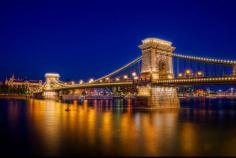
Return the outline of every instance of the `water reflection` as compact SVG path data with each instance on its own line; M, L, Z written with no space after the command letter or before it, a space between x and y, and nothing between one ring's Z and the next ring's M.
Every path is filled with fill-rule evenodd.
M236 156L235 150L236 140L235 134L236 130L236 112L231 104L236 102L231 100L228 104L224 99L217 104L216 101L202 100L182 101L183 108L179 110L145 111L135 109L133 101L115 100L85 101L83 102L75 101L69 104L56 102L51 100L35 100L31 99L26 101L14 100L0 100L0 128L5 130L1 131L0 139L3 140L0 144L0 154L11 154L52 156L67 155L108 155L145 156L176 156L181 155L190 156L213 155L219 155ZM69 105L71 112L64 111ZM227 104L227 109L220 104Z

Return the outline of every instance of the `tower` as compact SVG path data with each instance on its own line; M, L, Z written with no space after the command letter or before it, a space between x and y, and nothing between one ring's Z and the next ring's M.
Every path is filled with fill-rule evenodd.
M152 84L153 81L161 80L172 79L174 78L172 57L171 55L175 49L175 47L173 47L171 42L155 38L148 38L143 40L141 45L138 47L141 49L142 53L142 61L141 76L142 80L150 80L150 84L143 86L139 86L138 89L138 96L147 97L148 103L147 102L148 107L153 108L161 109L170 108L179 108L179 102L177 94L176 87L168 86L160 86Z
M45 82L43 90L44 88L43 96L45 97L43 98L54 99L56 98L58 94L54 91L52 91L52 88L54 88L58 87L59 83L59 81L60 75L56 73L46 73L45 76Z
M148 38L143 40L141 45L139 47L142 51L142 61L141 78L144 79L158 80L159 79L169 79L173 78L173 69L172 58L171 56L163 55L163 53L165 53L172 54L175 48L176 47L173 47L171 42L155 38Z

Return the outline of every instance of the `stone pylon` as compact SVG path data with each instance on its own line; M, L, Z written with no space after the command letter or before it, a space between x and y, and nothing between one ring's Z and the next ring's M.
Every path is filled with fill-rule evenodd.
M141 45L139 47L141 48L142 52L142 58L141 79L144 80L150 80L150 84L149 85L139 86L138 89L138 96L146 97L147 99L147 106L151 108L165 109L166 108L179 108L179 99L178 99L176 87L161 86L155 85L152 84L153 81L161 80L172 79L174 78L173 67L173 63L171 54L172 54L175 48L176 47L173 47L171 42L155 38L148 38L144 40L143 40ZM169 54L169 56L167 55L165 54Z

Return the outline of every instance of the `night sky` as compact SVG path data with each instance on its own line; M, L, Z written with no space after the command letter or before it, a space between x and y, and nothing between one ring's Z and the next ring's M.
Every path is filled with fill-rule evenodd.
M106 1L100 0L94 1L90 0L64 1L39 0L23 1L0 0L0 79L2 80L13 74L18 77L22 78L37 79L43 79L46 72L56 72L61 74L63 80L74 80L87 79L91 77L96 78L116 69L132 60L142 54L138 46L144 38L151 37L155 37L172 41L176 49L176 53L200 56L230 59L236 60L236 1L216 1L197 0L175 1L167 1L129 0Z

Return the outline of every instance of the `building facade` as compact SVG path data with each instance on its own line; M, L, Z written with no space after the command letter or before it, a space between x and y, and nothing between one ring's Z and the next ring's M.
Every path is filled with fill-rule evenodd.
M28 93L30 93L42 87L43 85L43 84L42 80L33 80L17 79L15 78L14 75L8 79L5 80L5 85L8 87L16 88L23 87L27 90Z

